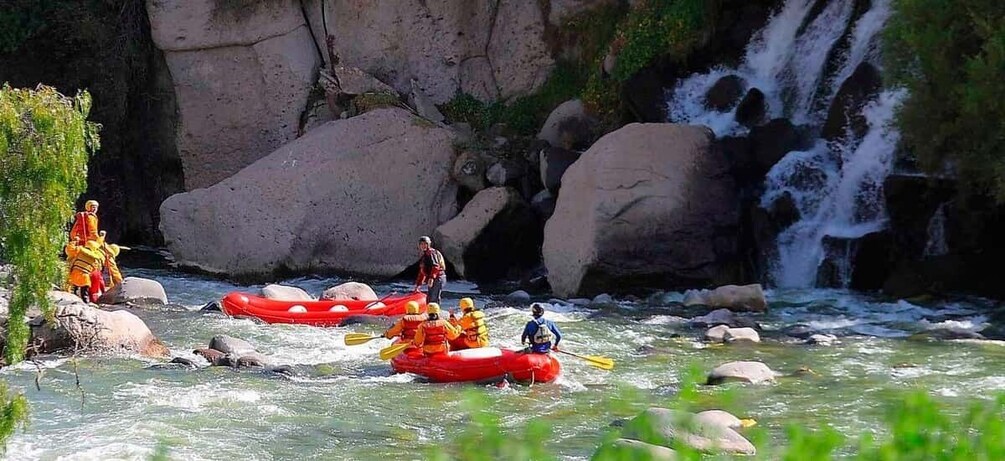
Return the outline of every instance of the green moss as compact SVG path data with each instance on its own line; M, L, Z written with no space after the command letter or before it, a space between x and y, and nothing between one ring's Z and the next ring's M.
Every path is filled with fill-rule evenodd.
M361 115L365 113L379 108L392 107L403 107L402 103L396 95L380 92L371 92L358 95L352 100L350 110L350 115Z
M894 13L886 29L884 53L888 62L888 73L894 83L907 89L909 95L898 110L897 119L905 151L913 154L922 168L930 172L940 172L949 164L955 169L965 189L985 193L1005 204L1005 122L1005 8L1000 0L897 0L893 3Z
M699 43L710 27L718 6L718 2L703 0L646 0L641 2L632 10L618 27L618 33L614 43L621 49L616 51L617 63L612 73L617 80L625 81L659 57L665 55L676 61L684 61Z

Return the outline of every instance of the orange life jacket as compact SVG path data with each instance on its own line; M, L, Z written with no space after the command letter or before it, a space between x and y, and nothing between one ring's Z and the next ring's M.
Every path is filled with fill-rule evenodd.
M465 340L468 347L471 348L483 347L487 346L489 341L488 334L488 329L484 319L484 313L478 310L463 314L458 323L463 330Z
M90 218L93 218L96 223L97 217L93 213L85 211L76 213L75 220L70 232L70 241L77 241L83 243L85 243L90 240L97 240L98 238L96 226L92 226L90 222Z
M419 327L426 320L420 315L405 315L402 319L403 326L401 334L401 340L404 342L412 342L414 339Z
M421 327L424 331L423 351L428 354L443 353L448 352L449 348L446 321L441 319L429 320L421 324Z
M70 257L69 282L74 286L91 286L91 273L99 270L103 267L104 259L104 255L98 250L93 250L85 246L71 247L68 245L67 252Z

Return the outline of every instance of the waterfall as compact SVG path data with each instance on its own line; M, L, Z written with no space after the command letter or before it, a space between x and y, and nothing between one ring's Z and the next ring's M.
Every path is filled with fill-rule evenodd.
M929 221L927 228L928 239L923 252L923 257L940 256L948 254L948 247L945 236L945 224L946 218L944 210L946 203L941 203Z
M787 0L752 40L741 63L735 70L721 67L685 79L674 88L668 101L668 116L672 122L708 125L718 136L744 136L749 130L735 121L736 106L726 113L708 109L705 104L705 94L722 77L735 74L743 79L747 90L755 87L764 93L769 118L785 117L818 133L827 115L827 110L845 80L865 61L879 66L879 34L891 13L889 0L874 0L865 12L855 10L863 4L858 0ZM899 134L891 125L895 109L904 96L903 90L884 90L862 110L869 129L863 137L849 132L842 140L827 142L820 138L807 150L789 152L768 172L759 205L767 209L780 197L790 195L800 214L800 220L778 234L773 260L767 262L770 282L783 287L809 287L816 283L818 269L827 256L823 243L827 237L851 240L883 229L887 223L882 185L891 168ZM845 251L834 264L844 272L851 273L850 251Z

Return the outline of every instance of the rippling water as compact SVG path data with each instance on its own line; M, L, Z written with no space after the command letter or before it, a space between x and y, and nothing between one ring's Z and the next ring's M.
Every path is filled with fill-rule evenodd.
M346 331L378 331L378 327L320 328L287 325L273 326L197 312L199 307L229 291L258 289L164 270L142 269L129 272L163 282L171 300L185 310L135 310L176 355L192 358L191 349L204 346L212 336L224 333L244 338L281 363L292 364L299 374L292 378L217 367L197 370L149 369L150 360L138 358L81 358L76 361L82 387L75 387L74 362L63 358L45 358L40 390L35 389L35 365L23 365L3 370L4 377L26 392L31 402L32 421L28 430L11 440L5 459L133 459L149 457L160 439L169 446L172 459L421 459L429 446L447 440L465 427L467 416L459 396L470 387L487 394L507 427L518 427L532 418L542 418L554 427L553 449L567 459L586 459L611 420L669 400L684 370L694 364L706 370L729 360L759 360L784 373L809 365L820 377L782 378L774 386L732 386L743 415L754 417L771 438L782 441L787 423L816 427L825 421L849 436L879 428L884 404L895 391L923 387L952 403L968 397L988 397L1005 388L1005 347L993 342L917 342L904 339L911 332L944 325L979 330L987 325L991 304L978 300L921 306L842 291L811 290L770 292L771 314L753 317L769 331L799 322L840 333L842 342L832 347L813 347L767 338L757 346L707 346L695 340L701 332L687 329L672 313L628 303L601 312L568 306L547 314L564 328L566 350L611 356L619 363L613 373L596 370L574 360L563 360L564 376L555 384L507 387L421 384L408 375L391 375L389 366L375 357L385 341L347 348L341 340ZM486 310L494 344L516 347L527 310L499 304ZM455 308L457 298L473 293L480 306L492 300L472 285L450 284L446 304ZM330 279L295 279L287 282L316 293L336 282ZM606 402L627 386L639 395L614 411ZM378 291L409 289L407 284L379 285Z

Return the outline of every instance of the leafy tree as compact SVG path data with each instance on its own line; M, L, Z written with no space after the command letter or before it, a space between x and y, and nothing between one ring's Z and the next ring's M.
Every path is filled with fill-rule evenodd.
M1005 3L1000 0L894 0L894 13L887 27L885 53L894 83L909 89L910 95L900 108L897 119L905 146L916 158L920 166L930 172L940 172L947 168L955 171L964 184L970 188L996 197L999 202L1005 202L1005 77Z

